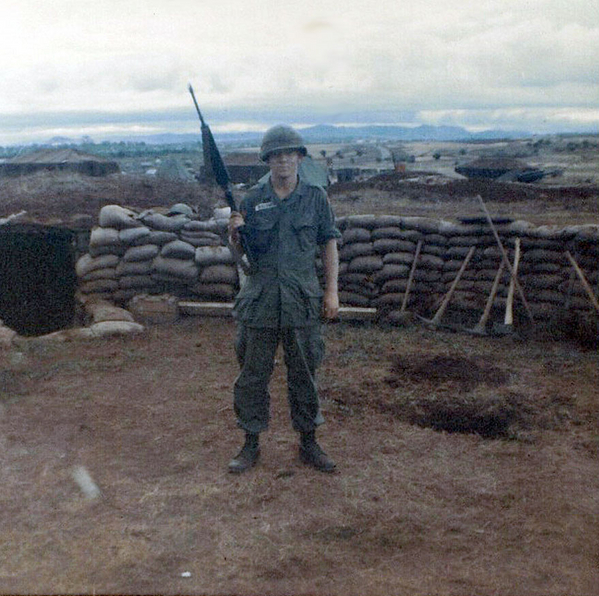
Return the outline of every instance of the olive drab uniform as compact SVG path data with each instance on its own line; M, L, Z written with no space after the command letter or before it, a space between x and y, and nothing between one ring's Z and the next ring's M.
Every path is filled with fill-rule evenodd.
M238 323L236 351L241 370L234 387L234 406L239 426L247 432L257 434L268 428L270 395L268 385L274 366L275 354L280 341L283 345L286 365L288 370L288 396L293 427L300 433L313 431L322 422L315 379L315 372L324 355L324 345L320 330L320 316L323 293L316 272L315 260L317 247L341 235L335 226L334 217L324 189L299 180L296 189L285 199L278 198L269 181L250 190L242 202L240 209L245 221L245 234L252 257L252 269L235 302L234 315Z

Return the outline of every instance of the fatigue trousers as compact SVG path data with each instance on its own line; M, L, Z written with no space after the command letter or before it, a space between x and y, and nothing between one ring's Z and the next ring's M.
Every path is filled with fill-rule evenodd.
M270 396L268 385L273 371L276 352L280 342L283 346L285 363L287 367L287 385L291 419L293 428L300 433L313 431L324 420L320 411L315 375L316 370L322 361L324 353L324 344L320 331L320 325L290 328L256 328L238 324L235 348L241 371L234 385L234 408L237 419L238 426L250 433L259 433L267 429L270 416Z

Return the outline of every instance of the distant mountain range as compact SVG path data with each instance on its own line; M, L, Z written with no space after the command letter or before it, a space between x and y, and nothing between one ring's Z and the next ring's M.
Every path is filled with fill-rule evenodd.
M388 125L346 126L319 125L301 129L301 134L307 143L324 143L366 141L370 140L393 141L467 141L523 138L531 136L529 132L519 131L489 130L473 133L459 126L440 126L422 125L415 127ZM201 134L187 134L168 133L114 138L111 142L144 142L148 144L191 144L200 142ZM224 144L259 144L263 134L259 132L234 132L222 133L214 132L217 141ZM79 140L70 139L63 137L56 137L47 142L51 144L60 144L92 141L89 137Z

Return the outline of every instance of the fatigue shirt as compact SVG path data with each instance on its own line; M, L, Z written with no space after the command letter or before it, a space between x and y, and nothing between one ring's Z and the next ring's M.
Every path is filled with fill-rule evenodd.
M324 189L299 180L296 189L285 199L278 198L269 180L264 184L251 188L241 204L240 209L245 221L244 234L252 256L252 269L235 302L234 315L237 320L247 326L272 328L285 327L302 327L316 324L319 320L323 292L317 276L315 260L318 246L326 244L329 240L340 237L340 233L336 227L333 213Z

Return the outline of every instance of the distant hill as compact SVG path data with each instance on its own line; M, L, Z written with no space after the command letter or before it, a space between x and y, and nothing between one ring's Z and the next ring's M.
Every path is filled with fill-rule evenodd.
M346 127L348 126L319 125L301 129L301 133L307 143L346 142L358 140L443 141L510 139L527 137L531 134L524 131L511 131L491 130L472 133L461 127L453 126L440 126L422 125L415 127L410 127L389 125L385 126L375 125ZM200 134L171 134L167 133L122 139L129 141L141 141L152 144L183 144L200 142ZM217 141L229 144L237 143L258 144L262 137L262 132L238 132L222 133L214 132Z
M459 126L439 126L423 125L412 127L388 125L347 126L317 125L301 129L301 133L307 143L328 143L376 140L383 141L468 141L525 138L531 134L524 131L512 131L490 130L473 133ZM173 133L120 137L112 139L113 143L121 141L133 143L144 143L152 145L191 145L200 143L201 136L199 132L181 134ZM221 133L213 131L217 142L227 145L258 145L262 137L263 132L233 132ZM77 140L64 137L54 137L45 143L46 145L79 144L93 141L88 136Z

